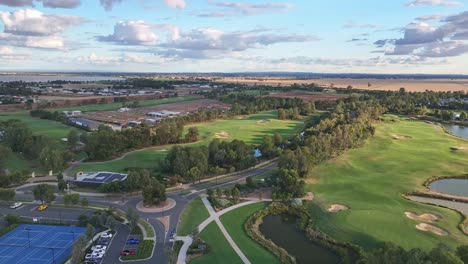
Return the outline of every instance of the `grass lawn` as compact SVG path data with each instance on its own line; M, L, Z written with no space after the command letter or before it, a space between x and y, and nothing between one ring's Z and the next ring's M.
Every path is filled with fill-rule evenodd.
M283 137L287 137L301 131L304 125L302 120L278 120L276 111L271 111L240 118L242 119L224 120L219 120L212 122L193 125L200 129L201 140L193 145L208 144L217 132L225 131L231 134L226 140L232 140L236 139L243 140L250 144L259 144L265 134L272 135L279 132ZM159 167L157 160L165 157L167 150L173 146L160 146L131 153L121 160L97 163L85 163L78 166L71 170L72 175L79 171L107 171L120 172L130 167L148 168L150 169ZM261 121L263 120L268 120L264 125Z
M232 238L249 260L253 263L267 263L271 264L280 262L274 255L260 245L253 241L245 232L244 228L244 224L251 215L260 210L266 207L269 203L256 203L251 205L245 206L229 212L221 216L221 220L223 224Z
M189 204L184 210L181 216L179 224L177 230L177 234L181 236L186 236L192 233L193 230L206 219L210 216L204 205L201 199L197 197L189 203Z
M138 246L135 255L125 256L127 257L121 257L122 260L127 261L134 260L138 260L150 258L154 248L154 240L143 240Z
M134 152L128 155L124 158L120 160L111 161L107 162L87 163L81 164L75 167L70 171L69 175L73 175L77 172L82 171L89 172L96 171L100 171L123 172L127 168L145 168L150 169L158 167L158 160L164 158L168 152L160 147L156 147L152 148Z
M22 121L26 123L31 129L34 134L39 135L43 135L58 141L59 140L66 137L71 130L78 130L77 128L71 127L55 121L31 117L28 112L17 112L13 113L0 113L0 121L5 121L11 119L17 119Z
M468 174L468 151L452 151L448 148L455 146L468 146L468 142L448 135L438 126L421 122L401 121L393 123L382 123L378 125L375 137L369 140L364 147L351 150L333 160L324 163L313 169L307 182L306 191L312 191L316 194L315 204L309 207L318 228L336 239L355 243L367 248L373 248L379 241L391 241L408 249L418 247L428 250L440 243L453 247L468 243L468 236L464 235L457 227L463 217L454 211L407 200L400 196L407 192L423 188L422 183L433 176L446 176ZM443 219L433 224L449 232L449 236L440 236L427 232L418 231L415 227L419 222L405 217L407 211L419 214L430 213L441 215ZM334 203L347 205L351 210L334 213L328 213L325 208ZM402 136L412 137L404 140Z
M122 107L122 102L116 102L118 103L104 104L87 105L83 106L71 107L58 108L48 109L50 111L65 111L78 110L86 112L93 111L99 111L116 110ZM155 99L139 101L139 106L141 107L150 106L154 106L163 104L174 103L178 102L194 100L199 99L199 97L187 96L185 97L177 97L171 98ZM130 99L131 102L131 96Z
M207 254L190 261L190 264L217 264L221 263L226 264L242 264L243 262L232 248L228 242L215 222L212 222L204 229L200 236L209 246L210 252Z
M187 126L186 129L190 127L198 127L202 140L208 142L215 138L219 138L229 140L233 140L235 139L242 140L249 144L260 144L264 135L271 135L278 133L287 138L292 135L302 131L304 124L303 120L277 120L277 111L275 110L243 117L240 117L228 120L218 120L206 123L199 123Z

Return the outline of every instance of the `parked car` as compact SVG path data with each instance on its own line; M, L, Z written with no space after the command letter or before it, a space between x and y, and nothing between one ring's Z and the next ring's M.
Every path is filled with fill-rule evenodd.
M109 245L109 241L104 239L105 240L101 239L97 242L97 245Z
M140 240L139 239L131 238L127 240L126 244L130 244L128 245L135 244L139 244L140 242Z
M42 211L48 208L48 205L47 204L43 204L39 206L37 210Z
M99 250L104 250L104 252L107 248L107 246L103 245L95 245L97 246L93 246L92 249L91 247L92 251Z
M18 208L24 204L20 202L17 202L10 206L11 209L14 209Z
M101 259L105 256L102 254L96 254L92 253L91 255L93 259Z
M104 255L105 254L105 250L101 250L103 249L99 250L94 250L92 251L92 255L99 255L100 254Z
M103 238L112 238L112 234L110 233L102 233L100 237Z
M124 256L122 257L127 256L133 255L135 254L135 250L123 250L120 254L120 256Z

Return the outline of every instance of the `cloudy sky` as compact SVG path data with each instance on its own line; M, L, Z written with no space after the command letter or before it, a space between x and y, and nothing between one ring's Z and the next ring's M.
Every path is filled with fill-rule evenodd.
M167 72L213 72L276 71L394 73L455 73L468 74L468 0L319 0L98 0L0 0L0 70L120 71Z

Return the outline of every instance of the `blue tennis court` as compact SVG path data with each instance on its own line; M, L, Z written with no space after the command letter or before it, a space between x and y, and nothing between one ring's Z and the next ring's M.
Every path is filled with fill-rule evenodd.
M79 227L22 224L0 238L0 264L8 263L23 264L48 264L52 263L61 264L71 255L71 250L73 245L73 241L79 238L79 236L85 232L85 228Z

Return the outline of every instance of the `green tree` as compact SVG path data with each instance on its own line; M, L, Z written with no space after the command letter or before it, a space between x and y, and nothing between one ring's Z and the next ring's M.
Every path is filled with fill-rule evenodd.
M23 152L25 149L26 142L32 138L32 132L30 128L23 122L22 122L16 121L18 122L13 122L9 124L9 126L5 129L4 136L4 141L7 146L10 147L13 152Z
M197 127L190 127L185 137L185 141L188 142L194 142L198 141L199 135L199 131Z
M40 152L39 159L39 160L42 166L44 166L47 170L51 170L56 171L61 169L65 166L64 153L60 150L58 146L54 145L49 145L51 146L47 146Z
M85 207L87 207L89 204L89 202L87 198L85 197L83 197L81 201L81 205Z
M467 115L466 112L461 112L460 115L460 120L464 121L465 120L467 119Z
M456 251L457 256L465 263L468 263L468 245L461 245L463 246L459 246Z
M47 203L49 203L55 200L55 198L56 198L54 193L55 191L55 187L51 185L45 184L38 184L40 185L36 185L33 189L33 193L35 200L41 201L42 204Z
M74 243L72 249L71 259L70 259L72 264L81 264L85 255L85 251L84 250L86 246L87 242L87 241L82 234Z
M8 214L5 216L5 220L8 226L11 226L12 225L21 223L21 218L19 216L11 214Z
M86 226L85 236L86 240L92 240L94 236L95 232L95 228L90 224L88 223Z
M231 192L231 196L233 201L233 203L237 204L239 202L240 196L240 192L238 188L233 188Z
M0 201L12 201L14 198L16 193L15 192L13 189L0 189Z
M140 218L137 212L131 207L129 207L126 213L126 217L129 223L129 225L131 232L133 232L135 231L138 224L138 222Z
M79 141L79 133L74 129L73 129L68 133L67 140L68 144L71 149L75 149L76 148Z

